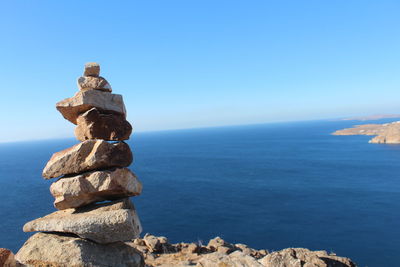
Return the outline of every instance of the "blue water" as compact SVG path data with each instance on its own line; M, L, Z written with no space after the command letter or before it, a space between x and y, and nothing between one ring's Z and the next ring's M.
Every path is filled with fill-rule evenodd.
M288 247L305 247L316 250L322 249L352 258L361 266L399 266L397 257L400 253L400 146L368 144L369 136L333 136L329 134L335 130L350 126L357 122L349 121L336 122L321 121L313 122L270 124L253 126L229 127L134 134L130 143L135 155L135 162L131 167L144 184L144 191L141 196L133 198L139 213L145 232L168 236L171 242L206 240L218 235L230 242L247 244L255 248L277 250ZM21 231L25 222L54 211L49 188L51 181L45 181L40 175L43 167L53 152L69 147L78 141L70 139L35 142L0 144L0 247L6 247L16 251L30 235Z

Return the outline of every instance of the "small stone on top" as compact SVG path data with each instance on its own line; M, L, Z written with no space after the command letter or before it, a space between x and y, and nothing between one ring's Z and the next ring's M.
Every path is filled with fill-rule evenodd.
M100 73L100 65L98 63L94 62L90 62L85 64L84 75L85 76L89 76L98 77Z

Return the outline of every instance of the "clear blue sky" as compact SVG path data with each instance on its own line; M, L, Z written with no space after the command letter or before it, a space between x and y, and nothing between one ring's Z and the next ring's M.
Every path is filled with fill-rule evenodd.
M1 31L0 54L1 99L0 112L0 142L29 139L41 139L73 136L73 126L55 110L55 103L77 92L76 78L80 76L85 62L94 61L101 63L103 76L109 80L115 93L123 94L128 112L128 117L137 131L156 130L327 118L378 113L400 113L400 1L351 1L347 0L327 1L210 0L108 1L10 1L0 2L0 27Z

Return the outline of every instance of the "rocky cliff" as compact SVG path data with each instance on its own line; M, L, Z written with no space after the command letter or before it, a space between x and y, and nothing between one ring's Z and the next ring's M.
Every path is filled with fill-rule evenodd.
M373 143L400 144L400 120L395 122L382 124L374 124L356 125L352 128L343 129L334 132L333 135L367 135L376 136L368 142Z

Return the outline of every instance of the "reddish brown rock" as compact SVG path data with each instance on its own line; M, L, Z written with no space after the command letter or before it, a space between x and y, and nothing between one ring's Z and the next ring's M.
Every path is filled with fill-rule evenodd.
M48 179L62 176L64 175L75 174L98 169L103 169L117 167L128 167L132 162L133 158L132 153L128 145L123 142L112 143L102 140L88 140L62 151L54 153L53 155L45 167L42 174L44 178Z
M60 210L71 208L75 208L99 201L110 200L139 195L142 190L142 185L135 175L128 168L120 168L114 170L98 171L90 172L75 176L62 178L52 184L50 188L50 192L55 198L54 206Z
M0 248L0 267L14 267L16 266L16 262L14 256L14 254L9 250L4 248Z
M83 76L77 79L78 88L82 91L89 90L98 90L108 92L112 92L112 89L110 85L106 79L102 77Z
M88 90L84 91L80 91L73 97L65 99L57 103L56 106L57 110L62 114L64 118L77 125L77 119L79 115L93 108L96 108L102 111L109 113L115 113L120 114L126 117L126 111L122 96L117 94L112 94L108 92L104 92L99 90Z
M77 120L77 125L78 125L75 129L75 135L78 140L82 141L94 139L100 139L114 141L120 141L129 139L130 135L132 132L132 128L131 124L127 121L123 115L113 114L107 114L101 113L97 108L92 108L92 109L80 115Z
M92 62L88 62L90 63L86 63L84 69L84 76L89 76L98 77L100 73L100 65L98 63Z

